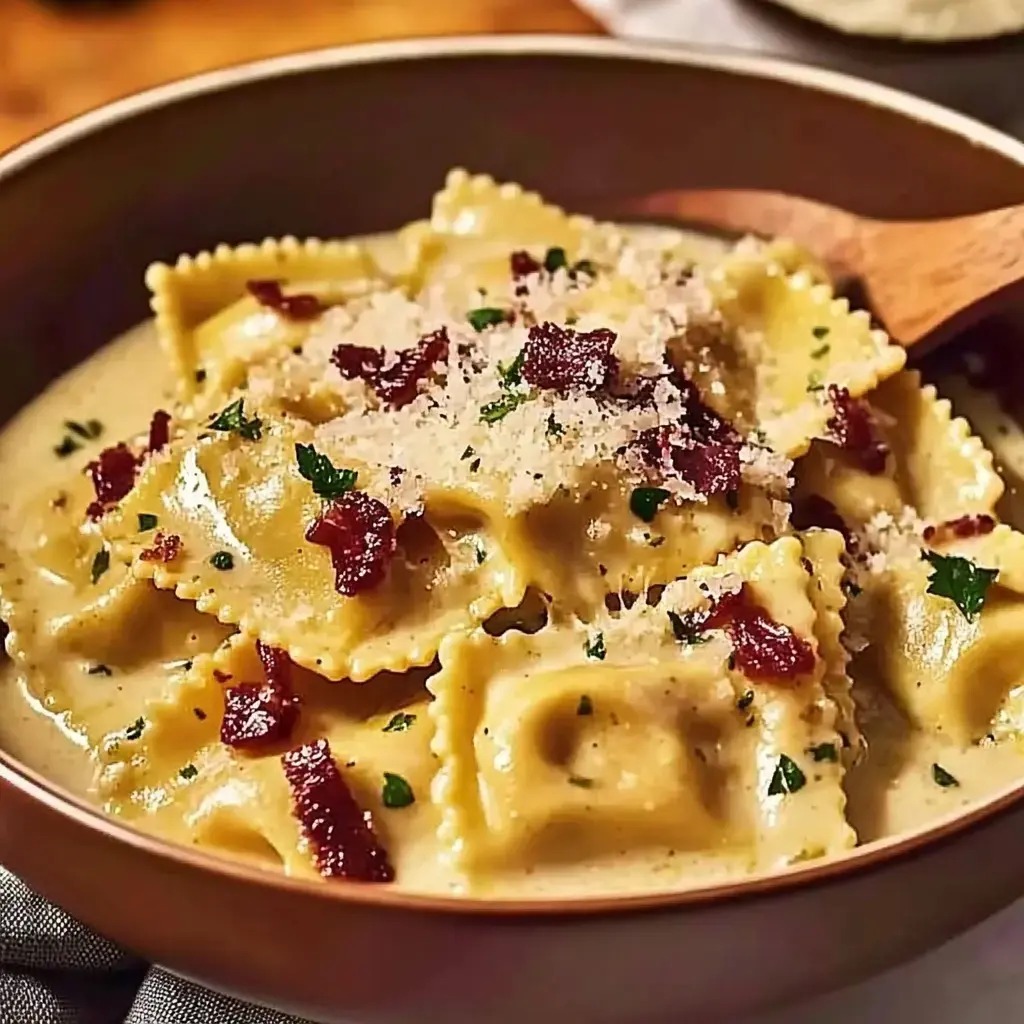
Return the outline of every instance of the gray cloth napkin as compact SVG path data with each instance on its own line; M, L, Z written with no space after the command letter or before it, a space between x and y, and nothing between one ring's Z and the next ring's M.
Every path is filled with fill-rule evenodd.
M0 1024L303 1024L298 1018L251 1006L215 993L156 968L152 968L87 929L69 915L45 900L0 866Z

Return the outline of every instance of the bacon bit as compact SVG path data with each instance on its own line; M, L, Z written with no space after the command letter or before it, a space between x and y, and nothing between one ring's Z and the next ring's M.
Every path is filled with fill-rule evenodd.
M371 883L386 883L394 880L395 873L387 854L373 831L370 815L359 807L334 761L328 740L322 739L290 751L281 757L283 769L292 793L293 807L321 875Z
M90 462L86 468L92 480L97 499L88 506L87 511L88 518L97 519L103 516L107 508L124 498L131 490L134 485L138 463L136 456L126 444L120 443L115 446L102 450L98 459Z
M787 626L774 620L755 600L748 585L744 584L738 592L721 596L703 621L703 628L723 628L732 639L737 667L749 678L757 680L776 680L791 679L812 672L815 666L815 656L813 648Z
M741 446L741 439L735 428L704 401L696 385L681 372L675 371L670 378L679 390L685 409L680 421L689 431L690 435L699 442L709 443L714 441Z
M519 250L511 253L510 260L511 273L514 280L526 277L540 272L543 265L528 252L524 250Z
M820 495L807 495L792 504L791 523L795 529L803 531L814 528L831 529L841 534L845 540L848 553L855 553L858 546L856 537L845 522L834 504Z
M283 293L281 282L277 280L254 280L247 283L247 289L260 305L273 309L285 317L294 321L306 321L318 318L325 308L315 295L304 293L287 296Z
M996 523L994 518L986 514L966 515L935 525L928 525L923 532L923 539L927 542L934 544L940 544L955 539L965 539L990 533L995 529Z
M175 534L165 534L159 531L154 538L153 546L142 550L139 556L141 560L146 561L169 563L173 561L180 555L182 548L181 537Z
M329 504L322 515L311 524L305 535L307 542L328 547L336 575L335 588L341 595L352 596L377 587L385 578L396 548L396 527L387 506L365 492L352 490L342 495Z
M631 443L646 464L658 469L667 477L676 477L690 483L698 493L708 496L738 491L741 481L740 444L714 440L704 441L695 436L694 432L684 433L685 427L665 426L645 429Z
M420 381L426 378L437 363L448 359L449 339L445 327L421 338L415 347L397 352L386 353L385 350L347 344L337 345L330 358L345 379L362 379L373 388L382 401L397 409L407 405L417 397Z
M150 425L147 452L152 453L159 452L169 443L171 415L163 410L158 410L153 413Z
M576 388L591 393L607 388L616 376L618 363L611 351L616 338L615 332L604 328L582 333L547 322L529 328L528 339L523 350L524 356L522 376L527 382L537 387L565 392Z
M241 749L255 748L286 739L290 736L298 716L299 700L292 692L291 675L291 663L286 651L257 642L257 652L263 664L265 675L265 683L243 682L227 688L225 692L225 710L220 729L220 740L227 745ZM215 676L220 681L225 681L215 672ZM221 673L227 680L232 676Z
M834 415L826 421L832 440L841 448L851 453L865 471L873 475L884 473L889 448L876 434L874 420L868 403L862 399L853 399L847 389L829 384L828 395L834 409Z

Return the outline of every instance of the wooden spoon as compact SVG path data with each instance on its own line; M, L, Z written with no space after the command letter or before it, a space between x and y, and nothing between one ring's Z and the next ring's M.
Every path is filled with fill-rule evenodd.
M616 204L611 216L682 222L685 226L708 227L722 231L789 238L806 247L826 264L834 279L854 278L862 289L864 301L894 340L905 346L932 347L985 316L1024 298L1024 205L956 218L926 221L884 221L869 219L809 199L772 192L737 190L680 190L661 192Z

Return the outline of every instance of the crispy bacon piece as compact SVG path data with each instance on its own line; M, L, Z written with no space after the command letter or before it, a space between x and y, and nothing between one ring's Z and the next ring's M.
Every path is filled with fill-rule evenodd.
M873 475L884 473L889 447L877 436L875 424L869 405L865 400L852 398L847 389L831 384L828 390L829 399L833 406L834 414L826 421L832 440L841 448L850 453L865 471Z
M794 501L790 520L796 530L807 530L812 528L831 529L841 534L845 540L847 549L852 555L857 549L857 539L833 503L820 495L809 495Z
M161 451L169 442L171 415L164 410L160 409L154 412L150 425L147 452L152 453Z
M102 517L108 507L123 499L131 490L134 485L138 463L136 456L126 444L120 443L102 451L97 459L89 463L86 469L92 480L96 498L87 508L88 518L97 519Z
M280 280L254 280L247 283L247 291L262 305L278 312L283 316L294 321L306 321L318 318L325 308L316 296L306 293L285 296Z
M293 809L322 876L374 883L386 883L394 880L395 873L386 852L373 831L370 815L359 807L334 761L328 740L322 739L292 750L282 756L281 763L292 794Z
M810 644L791 630L787 625L777 622L756 602L748 585L744 584L738 592L724 595L715 603L703 622L703 628L723 628L733 642L736 665L749 678L757 680L790 680L813 671L815 664L815 653Z
M385 578L396 548L396 526L386 505L365 492L352 490L332 501L320 517L311 524L305 536L308 542L329 548L336 576L335 587L340 594L351 597L378 586Z
M288 739L298 717L299 701L292 691L291 676L291 663L286 651L257 642L257 652L263 664L265 676L264 683L244 682L225 688L225 710L220 729L220 740L227 745L241 749L259 748L271 743Z
M169 442L171 417L165 410L156 410L153 415L150 423L147 448L141 455L137 455L123 442L102 451L97 459L88 463L86 470L92 480L96 498L87 508L87 516L92 519L100 519L108 509L126 496L133 488L139 469L147 454L159 451Z
M592 393L607 389L617 375L618 363L611 351L617 335L612 331L604 328L582 333L548 322L530 327L525 345L522 378L536 387L564 392L577 389Z
M139 556L142 561L169 563L175 560L182 551L182 542L180 536L173 534L165 534L161 532L157 532L154 538L152 547L147 548L142 550Z
M966 515L935 525L928 525L923 532L923 538L927 543L940 544L955 539L965 539L990 533L995 529L996 521L992 516L985 514Z
M331 356L331 360L345 379L362 379L373 388L382 401L394 408L401 408L415 399L419 391L419 382L427 378L437 363L448 359L449 339L445 328L440 329L421 338L415 347L395 352L347 344L337 345Z
M664 426L650 428L637 435L632 444L646 464L659 470L666 477L675 477L689 482L698 493L709 496L737 492L741 481L740 444L718 440L704 441L685 431L686 427Z

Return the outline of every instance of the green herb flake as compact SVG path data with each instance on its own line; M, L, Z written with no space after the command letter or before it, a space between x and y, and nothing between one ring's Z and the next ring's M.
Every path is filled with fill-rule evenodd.
M481 307L467 312L467 319L473 329L479 333L490 327L501 325L509 321L509 313L505 310L494 307Z
M381 731L387 733L392 733L403 732L410 728L416 720L416 715L403 712L397 712L391 718Z
M576 713L579 716L590 716L594 713L594 708L592 700L588 695L581 695L577 706Z
M510 392L502 398L481 407L480 414L481 421L492 424L501 420L520 405L529 400L531 396L527 394L515 393Z
M97 676L111 677L113 673L109 666L102 663L98 663L87 668L87 674Z
M385 808L398 809L411 805L416 800L411 786L402 776L388 772L384 772L384 782L382 792L382 798Z
M547 250L543 261L544 269L549 273L553 273L568 266L567 256L564 248L560 247L552 247Z
M460 457L461 460L471 459L475 454L475 449L471 446L467 446Z
M931 767L932 778L937 785L943 788L959 787L960 784L958 779L940 765L934 762Z
M81 447L80 443L70 436L65 436L61 442L53 448L54 453L60 458L65 458L77 451Z
M210 565L219 571L231 571L234 567L234 559L232 553L227 551L222 550L213 554L209 560Z
M576 787L586 789L592 789L595 784L593 779L573 774L568 776L568 782Z
M831 328L827 326L816 326L812 328L812 334L815 339L822 340L830 334Z
M823 376L820 371L814 371L809 374L806 389L807 393L819 392L824 390Z
M158 518L155 514L147 513L138 513L137 518L139 532L147 532L155 529L158 523Z
M482 541L478 538L476 538L474 543L476 563L481 566L486 559L487 556L486 549Z
M571 271L573 277L579 274L584 274L591 277L596 277L597 273L597 267L591 260L585 259L581 259L574 264Z
M546 434L550 437L557 437L562 436L565 432L565 427L555 419L553 412L548 415L546 430Z
M79 437L88 440L92 440L97 438L103 433L103 426L101 422L95 419L89 419L84 424L78 421L71 420L65 421L65 428Z
M792 794L802 789L806 784L806 776L797 764L785 754L781 754L774 770L768 789L768 796Z
M603 632L598 632L593 637L588 639L584 648L587 657L598 660L604 660L606 656L606 652L605 641Z
M471 462L470 467L470 471L474 473L480 469L481 459L478 457Z
M648 487L638 487L633 490L630 496L630 511L643 521L649 523L653 521L661 504L670 498L670 492L662 488Z
M95 585L104 574L108 571L110 564L110 553L108 549L104 547L99 550L94 557L91 567L91 582Z
M922 554L934 569L928 581L927 593L952 600L968 622L974 622L984 605L988 589L998 576L998 570L979 567L969 560L958 556L943 556L928 550Z
M125 731L125 735L126 739L134 741L140 738L146 726L146 720L142 717L138 717Z
M257 416L247 420L244 413L244 399L239 398L211 419L208 425L210 429L227 432L235 432L245 439L254 441L262 438L262 421Z
M525 348L520 350L508 367L506 367L499 362L498 367L498 371L501 378L502 387L511 388L521 383L522 377L522 371L525 359Z
M317 452L315 446L296 443L295 448L296 458L300 475L311 483L314 493L325 500L332 500L353 489L359 476L355 470L336 468L327 456Z
M194 764L189 763L182 768L179 772L180 778L187 781L193 779L198 776L199 772Z
M828 342L811 351L811 359L820 359L827 355L831 351L831 346Z
M837 763L839 759L838 750L835 743L819 743L806 749L815 763L826 762Z
M736 700L736 708L742 711L746 710L753 704L755 697L753 690L748 689Z
M688 612L681 615L673 610L668 610L667 614L674 637L679 644L696 645L707 642L710 638L702 633L702 617L692 612Z

